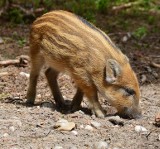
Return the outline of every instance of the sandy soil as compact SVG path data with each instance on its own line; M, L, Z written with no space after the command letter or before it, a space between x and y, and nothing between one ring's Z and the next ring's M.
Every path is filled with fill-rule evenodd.
M95 143L100 141L104 141L108 143L110 149L160 149L160 128L154 125L155 117L160 111L160 69L149 66L150 60L154 60L154 62L159 63L160 61L159 56L159 36L155 35L155 40L150 39L151 36L147 37L146 44L149 40L156 45L155 50L153 47L145 48L142 44L141 49L134 47L136 41L130 39L126 44L119 42L119 45L129 57L134 70L135 70L141 84L141 94L142 92L141 104L143 111L143 118L136 120L120 119L124 125L115 125L109 121L110 115L114 115L115 109L107 104L105 100L102 100L101 103L108 113L107 117L104 119L97 118L89 113L87 101L85 99L82 104L83 109L74 113L64 114L58 111L55 107L49 88L43 73L40 77L37 88L37 94L36 105L32 107L28 107L25 105L26 97L26 93L28 85L28 78L20 73L22 72L29 73L30 67L21 67L15 66L1 67L0 72L8 72L10 75L2 76L0 78L0 149L50 149L59 146L63 147L65 149L73 148L84 149L92 149ZM13 27L5 25L6 26L1 25L1 34L3 41L0 45L0 60L12 59L19 55L28 53L28 41L27 39L29 31L29 27L23 26ZM59 83L62 92L65 99L70 100L75 92L74 85L68 76L62 74L59 78ZM77 132L77 136L71 131L61 131L54 129L54 124L60 119L65 119L75 123L76 127L73 130ZM96 121L102 125L97 128L90 130L84 128L88 125L91 125L92 121ZM135 126L140 125L148 130L144 132L135 132ZM121 39L122 37L116 35L116 38Z
M160 84L148 85L141 86L142 97L141 100L141 104L143 111L143 118L137 120L133 120L121 119L125 126L116 125L112 124L109 120L109 116L104 119L97 118L94 116L84 112L80 110L74 113L67 114L63 114L59 112L55 109L55 105L51 101L52 97L51 95L43 73L42 74L39 80L38 86L37 101L35 106L31 107L27 107L24 103L26 99L26 93L28 82L28 78L24 76L20 75L20 72L29 72L29 68L15 67L11 66L3 69L3 71L7 71L11 73L11 75L1 77L1 89L3 92L0 102L0 136L1 140L0 144L0 148L6 149L13 148L22 148L26 149L33 148L33 149L38 148L53 148L58 145L66 149L76 147L79 149L88 149L93 148L94 143L100 141L105 141L109 144L109 148L113 149L115 147L122 149L154 149L159 148L160 142L160 129L154 125L155 115L160 112ZM70 82L72 82L69 77L65 75L61 75L59 78L59 83L64 96L67 99L71 99L74 93L74 85ZM59 119L64 119L73 122L77 125L74 129L79 134L75 135L70 131L59 131L52 128ZM91 121L95 121L101 124L101 126L92 130L86 130L85 127L87 125L91 125ZM146 132L135 132L135 125L140 125L144 127L149 131ZM115 110L113 108L105 104L105 102L101 102L104 108L112 113ZM82 104L83 107L87 107L86 100Z

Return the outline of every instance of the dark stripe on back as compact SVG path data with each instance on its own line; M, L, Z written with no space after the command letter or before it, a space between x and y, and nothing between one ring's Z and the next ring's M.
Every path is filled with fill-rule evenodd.
M89 22L83 18L77 15L75 15L79 20L92 29L96 31L102 35L112 47L114 47L118 52L119 50L119 49L115 44L110 41L111 40L107 38L109 38L107 35L100 31L100 29L99 29Z

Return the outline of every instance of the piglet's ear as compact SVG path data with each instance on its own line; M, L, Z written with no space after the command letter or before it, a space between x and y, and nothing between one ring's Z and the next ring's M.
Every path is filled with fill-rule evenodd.
M108 59L106 65L105 74L105 78L106 82L111 84L116 82L117 78L121 75L121 67L117 61L113 59Z

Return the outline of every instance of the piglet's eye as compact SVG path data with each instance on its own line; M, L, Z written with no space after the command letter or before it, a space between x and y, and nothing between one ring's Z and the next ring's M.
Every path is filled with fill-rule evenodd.
M132 89L127 87L123 89L125 90L127 96L135 95L135 91Z

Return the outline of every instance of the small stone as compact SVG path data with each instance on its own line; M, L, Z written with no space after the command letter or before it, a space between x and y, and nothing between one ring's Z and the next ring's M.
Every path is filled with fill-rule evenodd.
M73 146L68 149L77 149L77 147L75 146Z
M68 122L68 121L64 119L60 119L59 122L58 120L54 126L55 129L62 131L69 131L73 129L74 127L75 129L75 123L73 122Z
M24 72L20 72L20 75L28 78L30 77L30 74Z
M38 93L37 98L41 98L42 97L40 93L39 95Z
M10 126L12 127L9 127L9 130L13 132L15 131L15 130L14 126Z
M152 72L153 75L157 80L159 77L158 73L154 72Z
M117 125L124 126L124 121L118 116L111 116L110 118L109 116L109 120L112 124Z
M96 142L93 147L93 149L108 149L109 146L107 142L103 141L98 141L100 142Z
M157 113L155 117L155 125L159 127L160 127L160 113Z
M3 39L0 37L0 44L4 43Z
M63 147L61 146L55 146L54 149L63 149Z
M19 127L23 126L22 125L22 122L19 120L16 121L16 122Z
M151 67L147 66L145 68L150 74L152 71Z
M16 100L20 99L21 98L17 96L13 98L15 99Z
M19 149L16 147L12 147L9 149Z
M89 125L87 125L86 124L85 129L88 130L92 131L93 129L93 127Z
M94 114L92 114L91 118L94 119L96 118L96 115Z
M85 113L81 110L78 111L78 112L83 115Z
M124 36L122 39L123 42L127 42L128 38L127 36Z
M72 133L72 134L76 136L78 135L78 132L74 130L70 132Z
M45 108L53 108L53 104L49 102L44 102L44 104L43 102L41 106Z
M30 107L28 107L29 112L31 110L33 109Z
M145 127L138 125L135 126L135 131L138 132L147 132L148 131Z
M4 137L8 137L10 135L8 133L4 133L3 136Z
M128 38L131 38L131 34L132 33L128 32L127 33Z
M102 125L101 124L95 121L91 121L91 125L96 128L98 128Z
M83 130L84 127L83 123L82 125L81 123L80 128L82 128Z
M37 106L37 109L40 109L40 106Z
M158 140L160 141L160 133L158 136Z
M147 78L146 75L142 74L141 77L141 83L142 83L146 82Z

